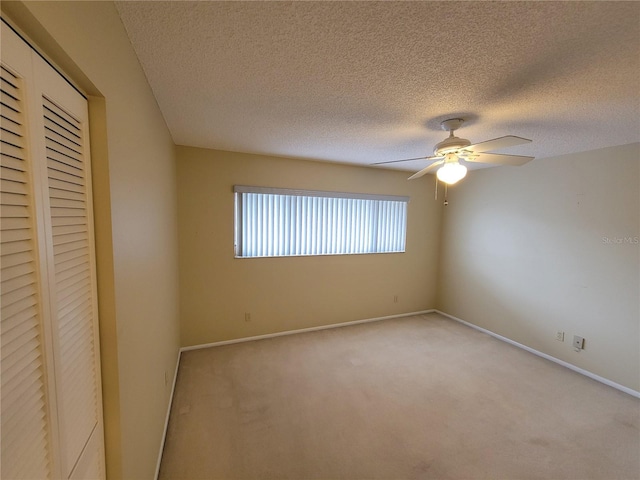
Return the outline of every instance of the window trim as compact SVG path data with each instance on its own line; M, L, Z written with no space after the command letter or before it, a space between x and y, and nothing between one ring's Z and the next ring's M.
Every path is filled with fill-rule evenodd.
M410 203L410 196L385 195L375 194L354 193L331 191L305 190L301 189L292 189L252 186L240 185L236 185L232 188L234 193L251 193L264 194L285 195L315 197L339 198L373 200L392 201L401 201L406 203Z

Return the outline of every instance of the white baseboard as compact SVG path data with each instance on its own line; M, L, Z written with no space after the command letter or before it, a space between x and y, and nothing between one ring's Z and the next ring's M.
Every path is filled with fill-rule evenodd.
M391 319L418 315L430 313L435 313L435 309L426 310L373 318L319 326L260 335L204 344L195 345L181 348L181 352L219 346L264 339L295 334L317 331L354 325L358 324L374 322Z
M599 382L614 388L640 399L640 392L624 386L581 368L552 356L544 353L483 328L441 311L435 309L435 312L453 320L505 342L548 360L588 377Z
M179 368L182 351L179 349L172 384L165 420L163 431L156 468L154 479L156 480L158 479L166 438L172 405L177 379L178 370Z

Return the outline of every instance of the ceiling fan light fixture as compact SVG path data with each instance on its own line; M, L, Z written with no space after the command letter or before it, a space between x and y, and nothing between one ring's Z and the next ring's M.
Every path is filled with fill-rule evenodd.
M439 180L449 185L453 185L466 176L467 171L467 167L459 163L458 159L453 155L448 156L447 160L443 166L439 168L436 175Z
M482 163L497 165L522 165L535 158L531 156L513 155L508 154L488 153L498 149L531 143L531 140L511 135L496 138L473 144L469 140L455 136L454 132L464 124L464 118L451 118L441 122L442 129L449 132L449 137L435 145L433 156L429 156L384 162L378 162L371 165L379 165L418 160L425 160L429 162L424 168L410 176L409 180L419 178L428 173L433 173L438 166L437 179L449 185L453 185L466 176L467 171L466 162L471 164ZM463 164L459 163L461 159L465 160Z

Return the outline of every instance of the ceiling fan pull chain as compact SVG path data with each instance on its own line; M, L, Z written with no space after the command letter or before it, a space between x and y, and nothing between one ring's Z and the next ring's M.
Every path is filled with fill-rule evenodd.
M447 206L448 204L447 196L448 190L448 185L449 184L445 183L444 190L444 205Z
M438 198L438 180L437 176L434 176L435 180L435 200L439 199Z

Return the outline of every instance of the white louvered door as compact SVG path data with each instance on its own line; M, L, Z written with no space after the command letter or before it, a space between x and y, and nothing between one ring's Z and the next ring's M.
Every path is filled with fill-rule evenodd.
M2 478L104 478L104 455L97 322L97 306L86 100L3 23L2 28L2 259L2 460L0 467Z
M49 406L42 310L42 295L39 287L38 246L36 241L32 157L26 124L27 120L26 88L28 81L23 73L31 70L30 56L11 54L25 46L13 38L3 35L3 60L1 69L0 142L1 159L0 176L1 203L0 212L1 333L1 417L2 437L1 478L49 478L52 473L51 456L51 419Z
M99 472L102 468L101 461L102 438L99 377L98 373L96 301L91 206L90 164L88 160L87 102L40 58L36 57L34 67L40 98L41 138L44 142L46 163L41 163L46 186L44 198L46 236L52 240L48 244L49 286L54 334L57 341L56 374L59 413L64 451L63 474L68 478L87 478L88 471Z

